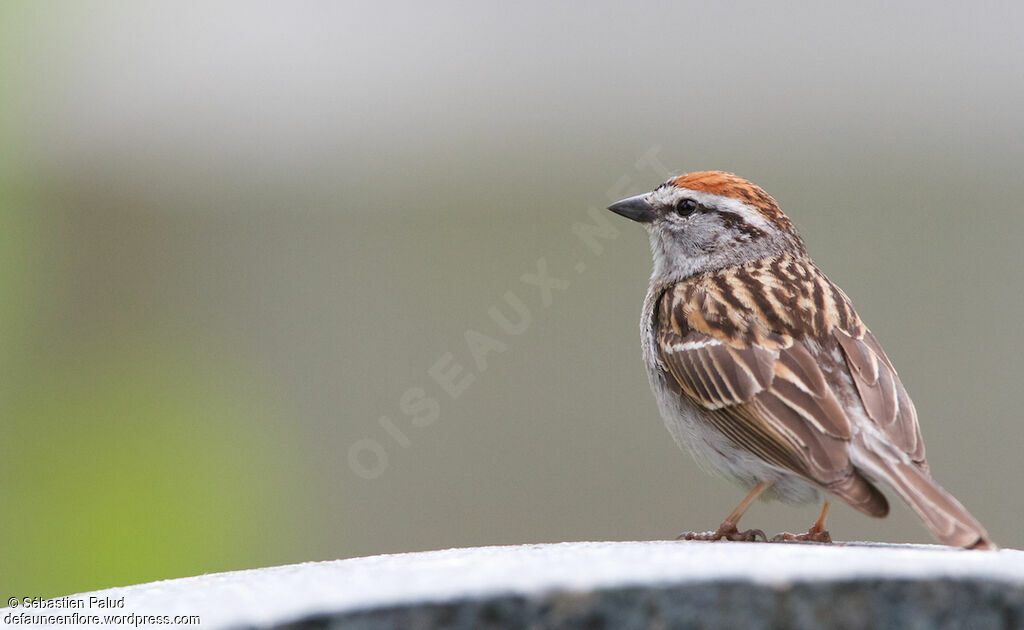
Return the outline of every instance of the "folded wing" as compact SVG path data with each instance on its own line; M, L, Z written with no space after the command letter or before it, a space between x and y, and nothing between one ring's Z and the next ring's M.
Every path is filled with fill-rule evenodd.
M796 473L840 496L858 510L876 516L886 515L889 507L883 495L854 469L849 460L850 421L808 344L818 344L817 339L795 337L787 331L738 334L735 320L716 329L718 311L706 296L683 290L671 290L662 297L658 341L661 361L681 394L707 410L709 421L737 444L777 467Z

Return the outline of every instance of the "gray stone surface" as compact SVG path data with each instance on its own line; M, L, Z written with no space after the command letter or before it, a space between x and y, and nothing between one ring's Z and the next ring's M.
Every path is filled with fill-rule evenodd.
M933 546L712 543L658 541L581 543L461 549L349 559L200 576L114 589L71 597L125 598L125 612L152 615L199 615L202 628L267 627L358 629L399 628L622 628L957 628L1024 628L1024 551L972 552Z

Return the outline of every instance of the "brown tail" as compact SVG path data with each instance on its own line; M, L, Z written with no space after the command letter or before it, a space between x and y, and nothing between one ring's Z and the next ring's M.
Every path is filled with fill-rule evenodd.
M984 528L954 497L933 480L928 473L911 464L889 462L885 479L924 522L934 537L944 544L972 549L997 549Z

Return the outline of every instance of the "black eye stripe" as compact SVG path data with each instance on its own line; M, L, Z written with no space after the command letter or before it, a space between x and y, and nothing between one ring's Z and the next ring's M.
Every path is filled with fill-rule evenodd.
M750 224L742 217L738 214L731 212L719 210L718 214L723 224L727 228L737 230L751 239L763 236L764 232L758 228Z

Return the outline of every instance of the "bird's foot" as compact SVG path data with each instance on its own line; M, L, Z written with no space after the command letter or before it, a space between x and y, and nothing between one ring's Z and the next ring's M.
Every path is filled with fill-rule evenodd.
M794 534L787 532L780 533L773 537L771 542L782 542L797 541L814 542L828 544L833 542L829 533L825 528L826 519L830 506L829 502L825 501L818 519L809 529L807 533L803 534Z
M676 540L714 541L723 540L749 542L767 542L767 538L763 531L758 529L754 529L743 531L739 531L734 523L726 522L722 523L716 531L698 532L683 532L676 537Z
M812 527L807 533L801 534L795 534L787 532L782 532L772 537L771 542L780 542L801 541L823 543L832 543L831 537L828 531L823 529L817 530Z

